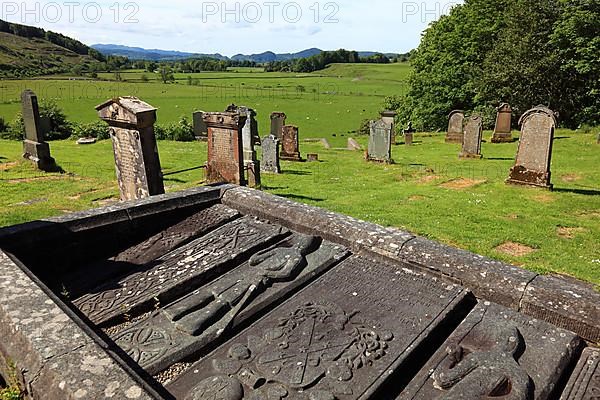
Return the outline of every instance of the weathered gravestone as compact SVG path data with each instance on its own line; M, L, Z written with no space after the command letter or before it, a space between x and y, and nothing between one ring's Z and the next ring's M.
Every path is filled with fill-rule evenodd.
M551 180L551 160L555 128L557 124L556 114L545 106L539 106L526 112L521 118L519 122L521 126L521 136L515 166L511 169L510 176L506 183L512 184L536 186L548 189L552 189Z
M299 127L291 125L287 125L283 127L283 133L281 157L282 160L299 162L302 161L299 148Z
M411 146L413 145L414 135L413 133L404 133L404 137L405 145L407 146Z
M391 153L392 139L391 126L383 120L379 120L377 121L372 121L370 125L370 133L367 157L367 161L374 161L390 163L392 162Z
M197 111L193 113L193 124L194 136L199 140L206 141L208 134L208 129L203 119L204 111Z
M600 349L596 348L589 348L584 350L579 362L567 386L560 399L561 400L597 400L600 396Z
M243 158L245 167L247 171L247 180L250 187L259 187L261 182L260 175L260 163L257 158L255 147L255 145L260 145L261 141L258 132L258 123L255 117L257 114L253 109L243 106L237 106L234 103L227 108L225 112L231 112L239 114L246 117L246 121L242 129Z
M350 150L354 151L358 151L362 150L362 148L358 142L354 139L353 138L349 138L347 142L347 149Z
M581 339L573 333L491 303L487 303L477 306L415 377L398 398L400 400L428 400L489 399L496 398L520 400L546 400L556 398L557 383L564 377L582 345Z
M307 162L319 162L319 155L315 153L311 153L307 154Z
M211 184L216 183L231 183L241 185L245 185L243 155L242 130L247 118L237 113L205 113L203 117L208 129L208 150L207 173L207 183Z
M40 118L38 102L37 97L33 91L29 90L25 90L22 94L21 98L22 108L22 112L25 128L25 137L23 143L23 157L33 162L39 170L50 172L57 168L55 161L50 154L50 148L44 139L44 132Z
M274 112L270 115L271 125L271 129L270 134L278 138L278 139L282 140L283 136L283 129L285 125L287 117L285 113L281 112Z
M263 138L262 143L262 150L261 171L267 173L272 173L277 174L281 173L280 163L279 146L279 139L273 135L269 135L268 137Z
M483 130L482 125L483 122L481 116L471 116L465 125L462 149L460 154L460 158L482 158L481 152L482 138L482 134Z
M396 140L395 119L396 115L397 117L397 112L388 110L384 111L380 113L381 116L381 120L390 125L391 127L391 142L394 146L397 142Z
M369 399L382 398L381 388L392 380L391 371L408 366L420 345L424 344L442 322L461 313L469 298L468 293L459 287L447 284L362 257L354 256L335 267L308 287L193 366L167 387L178 399L208 399L224 393L228 393L227 399L287 399L291 400L320 399ZM357 270L363 278L357 280Z
M447 134L445 139L446 143L457 143L462 144L463 140L463 125L465 116L463 111L459 110L453 110L449 115L449 122Z
M494 133L492 139L492 143L503 143L512 142L513 139L512 134L512 109L510 105L505 102L498 107L497 112L497 116Z
M108 101L96 107L100 118L109 124L109 130L113 145L117 178L122 201L140 199L151 196L165 193L160 162L154 129L154 124L156 120L156 108L135 97L120 97Z

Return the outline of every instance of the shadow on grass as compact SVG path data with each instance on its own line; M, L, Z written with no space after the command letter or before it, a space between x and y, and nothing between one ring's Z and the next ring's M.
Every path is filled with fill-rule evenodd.
M306 171L289 170L286 170L282 171L282 174L287 175L296 175L303 176L310 175L313 173Z
M555 137L554 140L570 139L572 137L566 136L562 136L558 137Z
M311 197L299 195L289 194L278 194L278 196L294 200L301 200L299 201L305 200L317 202L322 202L326 200L324 199Z
M7 160L7 158L2 156L0 156L0 160Z
M600 196L600 190L586 189L582 189L562 188L554 188L553 192L564 193L570 193L583 195L592 196Z
M187 183L187 181L181 179L175 178L164 178L163 180L166 182L183 183Z
M277 186L273 186L273 187L263 184L262 185L262 189L265 190L282 190L289 189L289 187Z
M490 160L507 161L512 161L514 160L514 156L513 158L509 157L487 157L484 159Z

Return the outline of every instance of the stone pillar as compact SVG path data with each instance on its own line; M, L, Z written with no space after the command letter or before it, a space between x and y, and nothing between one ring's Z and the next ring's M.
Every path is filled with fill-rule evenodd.
M414 134L412 133L405 133L404 135L405 141L405 145L408 146L412 146L413 144Z
M464 137L462 146L462 150L459 156L461 158L475 158L482 159L481 149L483 128L482 125L483 122L481 116L471 116L465 126L464 133Z
M460 110L455 110L450 113L449 118L449 122L447 134L445 139L446 143L455 143L462 144L464 132L463 131L464 116L464 112Z
M241 185L245 185L243 155L242 132L244 126L246 122L246 116L243 116L236 112L226 112L222 113L205 113L203 118L208 128L208 146L207 179L207 184L222 183L229 183Z
M22 106L22 112L25 128L25 137L23 143L23 157L29 160L35 164L37 168L43 171L50 172L57 170L55 160L51 157L49 145L45 142L42 124L40 119L38 102L37 97L33 91L29 90L25 90L22 94L21 98Z
M251 108L244 106L237 106L232 103L224 112L234 112L246 117L246 121L242 129L242 141L244 165L247 172L247 180L248 186L255 188L260 188L261 184L260 171L260 162L257 157L255 146L262 144L258 132L258 123L256 119L257 113Z
M262 143L262 152L261 171L265 173L272 173L277 174L281 173L280 163L279 144L279 139L273 135L269 135L268 137L263 138Z
M498 107L497 112L497 116L494 133L492 139L492 143L505 143L512 142L513 139L511 126L512 122L512 109L509 104L503 103Z
M120 97L108 101L96 107L100 118L109 124L109 130L112 141L115 160L116 172L122 201L131 200L136 200L165 193L161 168L154 129L154 124L156 120L156 108L134 97Z
M202 141L207 141L207 137L208 133L206 124L204 122L203 117L204 111L197 111L193 113L193 122L194 136L198 139Z
M285 125L287 117L285 113L281 112L273 112L270 117L271 121L271 130L270 134L276 137L282 141L283 135L283 128Z
M552 190L551 177L551 160L554 136L554 132L557 125L556 113L544 106L538 106L526 112L520 119L519 124L521 127L521 135L515 165L511 170L507 184L526 185L540 187Z
M283 127L283 134L282 147L281 158L282 160L299 162L302 161L299 148L299 127L291 125L287 125Z
M398 114L394 111L391 111L387 110L380 113L381 117L381 120L390 125L391 129L391 142L393 146L397 143L396 139L395 122L395 118Z

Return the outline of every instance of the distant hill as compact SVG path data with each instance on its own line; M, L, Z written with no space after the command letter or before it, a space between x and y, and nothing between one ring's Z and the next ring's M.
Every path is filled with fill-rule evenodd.
M294 53L287 53L279 54L269 51L263 53L250 55L238 54L230 58L217 53L217 54L190 53L186 52L160 50L154 49L147 49L110 44L97 44L90 46L105 55L125 56L133 60L162 61L170 61L187 59L192 58L212 58L221 60L244 61L250 61L262 64L277 61L284 61L305 58L320 54L322 50L317 48L313 48ZM370 52L359 52L360 57L368 57L379 53ZM397 54L389 53L385 55L393 57L398 55Z
M84 67L105 59L101 54L80 42L60 34L30 26L15 24L0 20L0 77L18 77L67 72L77 65Z

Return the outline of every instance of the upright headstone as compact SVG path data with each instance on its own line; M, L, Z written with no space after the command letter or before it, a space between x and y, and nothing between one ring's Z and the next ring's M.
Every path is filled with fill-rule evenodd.
M288 161L295 161L297 162L302 161L299 148L299 127L291 125L287 125L283 127L283 135L282 144L281 159Z
M216 183L231 183L241 185L245 185L244 172L242 134L243 127L246 121L246 117L236 113L205 113L203 117L208 129L208 151L207 174L207 183L211 184Z
M273 135L270 135L262 139L262 152L261 171L266 173L270 173L279 174L281 171L280 165L279 144L279 139Z
M156 120L156 108L134 97L120 97L108 101L96 107L100 118L109 124L109 130L113 145L117 177L122 201L139 199L165 193L161 168L154 129L154 124Z
M526 112L520 119L519 124L521 127L521 136L515 166L511 169L510 176L506 183L512 184L536 186L548 189L552 189L551 180L551 160L555 128L557 124L556 114L551 110L544 106L538 106Z
M390 125L391 127L391 142L394 146L397 143L396 140L395 122L395 118L398 114L394 111L391 111L387 110L380 113L381 117L381 120Z
M446 143L457 143L462 144L463 140L463 134L464 112L460 110L455 110L450 113L449 118L449 122L447 134L445 139Z
M197 111L193 113L193 123L194 135L198 140L207 141L208 132L206 124L204 122L203 117L204 111Z
M33 91L29 90L25 90L22 94L21 98L22 106L22 112L25 128L25 137L23 143L23 157L35 163L36 167L43 171L51 171L56 169L56 165L55 160L51 157L49 145L44 140L44 136L42 126L40 119L38 102L37 97Z
M412 146L413 142L414 134L412 133L405 133L404 135L405 141L405 145L408 146Z
M307 162L319 162L319 155L315 153L311 153L307 154Z
M464 136L460 158L482 158L481 152L482 136L483 129L482 128L482 120L481 116L471 116L465 125Z
M282 141L283 135L283 127L285 126L287 117L285 113L281 112L274 112L270 115L271 123L271 130L270 134L273 135Z
M367 156L367 161L374 161L390 163L392 162L391 156L392 136L391 130L392 126L381 119L377 121L372 121L370 127L370 135Z
M512 109L510 105L506 103L502 103L497 109L497 116L495 128L494 133L492 139L492 143L503 143L512 142L513 139L511 126L512 120Z
M257 158L255 148L256 145L260 145L261 141L258 132L258 123L256 119L257 113L253 109L243 106L237 106L232 103L224 112L236 112L247 118L242 130L243 154L244 162L247 164L257 162Z

